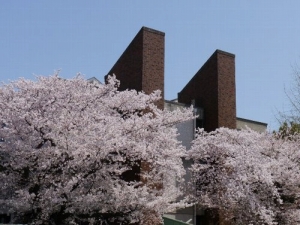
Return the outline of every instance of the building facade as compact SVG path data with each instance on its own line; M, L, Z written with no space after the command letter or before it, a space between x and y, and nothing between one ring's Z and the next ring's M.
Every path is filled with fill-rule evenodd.
M263 123L236 117L236 97L235 74L235 55L221 50L216 50L196 73L193 77L178 94L178 99L172 101L164 100L164 56L165 33L146 27L142 27L117 61L105 77L109 75L115 74L117 79L121 81L119 90L134 89L138 91L144 91L147 95L156 90L162 90L162 98L156 105L161 109L172 110L193 105L195 109L195 113L199 118L177 125L178 130L180 134L178 138L185 145L188 150L191 146L191 141L194 139L195 129L200 127L209 132L221 127L226 127L232 129L244 129L247 127L262 132L266 130L267 124ZM206 210L194 206L166 214L165 216L172 219L183 221L189 224L201 225L204 224L217 224L217 211L213 210ZM184 165L187 167L192 163L188 161L184 161ZM190 179L188 173L186 179Z

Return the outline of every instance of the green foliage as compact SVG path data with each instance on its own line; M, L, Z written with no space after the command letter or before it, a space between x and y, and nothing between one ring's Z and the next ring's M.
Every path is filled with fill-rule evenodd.
M283 122L278 131L279 132L273 132L280 135L280 137L284 138L286 137L290 137L297 134L300 134L300 124L298 123L293 122L289 122L285 121L286 122Z

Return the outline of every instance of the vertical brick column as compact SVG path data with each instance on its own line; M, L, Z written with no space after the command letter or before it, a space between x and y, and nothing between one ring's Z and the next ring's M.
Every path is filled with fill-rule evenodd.
M233 54L218 50L216 50L195 75L182 90L182 91L178 93L178 101L187 104L191 104L193 99L195 102L195 106L204 108L204 129L207 131L212 131L219 127L227 127L232 129L236 129L236 106L235 83L235 57Z
M218 63L218 120L218 127L227 127L232 129L236 129L236 99L235 76L235 56L229 53L218 51L218 59L217 57Z
M159 31L144 27L142 27L135 37L109 72L109 75L115 74L118 80L120 80L120 86L119 90L133 89L139 91L143 91L147 94L149 94L156 90L161 90L162 94L162 99L157 102L157 106L163 110L164 104L164 38L165 34ZM105 80L108 78L105 76Z

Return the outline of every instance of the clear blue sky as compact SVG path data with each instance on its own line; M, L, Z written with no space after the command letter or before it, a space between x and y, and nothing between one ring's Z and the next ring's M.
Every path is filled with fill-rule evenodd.
M101 81L142 26L145 26L165 32L165 99L171 99L176 98L178 93L216 49L227 51L236 55L236 74L237 116L268 123L271 129L277 128L275 117L277 110L287 110L286 98L284 92L284 85L289 86L292 80L292 65L300 61L300 20L299 15L300 1L296 0L290 1L259 0L251 1L203 1L199 0L179 1L164 1L160 0L138 1L127 0L119 1L96 0L92 1L60 0L43 1L0 0L0 81L14 80L20 77L34 79L34 75L51 75L56 69L61 69L61 76L67 78L74 77L78 71L85 74L87 78L95 76Z

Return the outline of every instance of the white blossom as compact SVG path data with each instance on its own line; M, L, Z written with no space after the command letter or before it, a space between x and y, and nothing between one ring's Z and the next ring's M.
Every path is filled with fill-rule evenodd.
M85 220L96 224L114 221L142 222L152 216L159 220L164 212L174 207L177 198L182 194L180 188L173 185L175 179L180 183L185 172L181 160L186 154L185 149L177 139L178 134L174 125L192 118L192 109L170 112L158 109L154 104L160 97L160 90L148 95L133 90L117 91L118 82L113 75L104 86L89 83L80 76L66 80L56 75L48 77L38 77L37 81L21 79L0 87L0 125L0 136L5 141L0 143L0 177L3 185L0 185L0 210L16 214L14 218L21 218L27 215L27 223L42 224L75 224ZM172 174L172 179L163 179Z
M300 166L300 141L298 135L293 138L279 138L272 134L266 133L258 133L249 129L240 131L221 128L209 134L200 129L189 153L189 157L194 160L194 164L191 169L193 176L191 187L197 186L192 193L193 197L198 204L205 208L218 208L221 218L235 223L233 224L288 224L300 224L299 208Z

